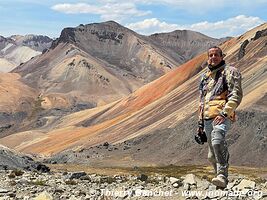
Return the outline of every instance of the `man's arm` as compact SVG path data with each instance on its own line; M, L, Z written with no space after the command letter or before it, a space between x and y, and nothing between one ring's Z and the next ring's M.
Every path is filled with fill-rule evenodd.
M226 103L222 112L224 114L227 116L230 116L236 109L241 102L243 95L241 81L242 78L240 73L237 69L233 67L229 67L226 71L225 69L226 75L226 80L228 88L228 98L227 103Z
M200 95L199 99L198 114L198 125L199 129L202 129L203 131L204 125L204 118L203 120L204 114L204 97L203 88L203 84L204 74L203 76L202 74L200 83L199 88Z

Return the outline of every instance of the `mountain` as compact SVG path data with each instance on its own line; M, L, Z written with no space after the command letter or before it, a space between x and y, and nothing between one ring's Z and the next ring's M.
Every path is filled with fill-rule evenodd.
M29 60L35 56L41 54L44 50L49 48L50 47L52 43L52 39L46 36L29 35L23 36L17 35L16 35L6 38L0 35L0 71L3 72L8 72L10 71L19 65Z
M198 146L193 140L193 135L197 127L196 113L198 101L198 85L200 74L205 66L207 57L206 51L191 60L157 79L143 86L124 98L93 108L69 114L57 116L58 109L53 110L53 115L39 117L38 126L0 139L1 143L20 151L47 155L56 154L66 159L73 157L74 162L95 163L107 165L112 161L115 166L132 162L149 165L164 164L194 164L206 162L207 146ZM244 98L238 110L239 121L234 123L228 135L229 147L231 155L231 163L238 165L266 166L266 148L267 144L266 127L266 57L267 25L266 23L238 37L225 42L221 46L226 56L226 61L235 66L242 72L243 80ZM37 69L41 71L45 66L49 70L49 65L43 65L45 61L61 59L62 53L57 56L56 51L60 52L64 48L73 48L73 52L81 52L87 55L86 51L74 46L72 42L64 43L58 40L52 45L52 49L40 56L35 58L16 69L21 74L23 82L34 86L34 76L31 76L33 83L27 77L34 68L33 63L37 64ZM64 96L60 98L51 98L56 103L65 105ZM41 96L39 103L43 105L45 99ZM53 75L61 76L60 72L54 71ZM76 37L70 38L64 38L71 41ZM74 60L67 58L66 63ZM44 72L43 80L48 77ZM68 51L67 55L72 54Z
M8 44L13 42L13 40L6 38L2 36L0 36L0 49L1 51L4 47L5 49L5 46L9 45Z
M109 22L80 25L75 28L67 28L63 29L60 37L53 42L50 49L45 49L51 40L46 37L29 35L25 36L14 35L9 38L3 38L1 46L6 52L13 52L12 47L21 48L19 45L26 45L31 46L22 48L44 48L41 54L34 57L25 63L15 68L7 77L2 79L2 85L8 85L9 94L7 97L4 89L2 93L1 99L5 100L1 109L0 127L1 137L17 132L26 131L43 127L49 128L52 123L57 124L60 119L64 116L71 113L104 105L118 100L130 94L147 83L161 76L171 70L170 68L179 67L178 62L174 61L166 50L158 45L149 37L140 35L112 21ZM26 106L24 101L21 101L22 93L16 91L17 84L27 89L20 91L27 95ZM184 38L185 42L189 38ZM13 46L9 48L11 42ZM8 102L8 98L13 100Z
M180 54L173 49L164 48L151 37L140 35L129 29L124 27L113 21L109 21L102 23L96 23L85 25L82 24L74 28L67 28L63 29L59 38L52 43L51 49L41 55L18 67L12 71L21 75L25 83L34 88L40 91L43 102L42 104L44 108L51 109L57 108L62 109L71 108L75 110L94 107L107 104L130 94L137 89L146 84L165 74L174 68L178 67L183 61L179 60ZM204 39L198 39L199 43L206 43L210 40L215 44L218 40L206 37L201 34L196 33L194 38L206 38ZM181 43L189 44L187 37L180 37ZM60 103L57 103L56 99L60 99Z
M20 35L12 35L10 38L15 41L16 44L20 46L25 46L29 47L34 50L37 51L41 52L45 50L50 48L52 43L53 39L49 38L48 36L38 35L29 34L29 35L22 36Z
M23 126L23 121L28 118L34 115L37 111L39 102L37 97L38 93L37 91L24 84L21 80L21 76L17 74L13 73L6 73L0 72L0 97L1 95L0 102L0 129L1 137L3 137L11 132L19 129L20 131ZM27 120L30 121L30 119Z
M124 164L133 161L138 164L194 164L206 162L207 146L198 146L193 140L193 135L197 127L196 113L198 101L198 89L199 76L205 66L207 56L205 52L161 77L142 87L126 97L109 104L67 115L56 121L47 120L45 124L34 131L21 132L1 139L1 143L21 151L49 155L61 152L58 156L66 158L76 157L75 162L87 162L105 165L112 163L116 165ZM239 121L233 124L228 136L229 146L231 157L231 163L237 165L266 166L266 148L267 144L266 127L266 72L266 37L267 24L266 23L240 36L222 44L226 61L235 66L242 72L243 81L244 98L238 110ZM71 151L62 151L69 149Z
M93 57L103 60L112 66L116 66L119 70L131 75L139 77L143 82L149 82L160 76L172 68L176 67L177 63L170 59L167 54L156 48L147 37L138 34L129 29L128 29L113 21L110 21L102 23L97 23L85 25L81 25L75 28L67 28L63 30L59 39L53 43L52 48L60 43L69 43L73 44Z
M165 50L172 58L180 64L182 64L198 55L199 54L207 50L209 47L218 45L218 44L222 43L227 40L229 40L229 38L225 38L219 39L212 38L198 32L187 30L178 30L168 33L160 33L152 34L152 35L148 37L153 41L155 45L160 47L160 48Z

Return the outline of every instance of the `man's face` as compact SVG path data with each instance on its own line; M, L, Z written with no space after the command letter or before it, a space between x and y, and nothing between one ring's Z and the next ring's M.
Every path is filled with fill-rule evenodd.
M223 60L223 56L220 54L220 50L216 48L211 48L210 50L209 48L208 55L208 63L213 66L216 66Z

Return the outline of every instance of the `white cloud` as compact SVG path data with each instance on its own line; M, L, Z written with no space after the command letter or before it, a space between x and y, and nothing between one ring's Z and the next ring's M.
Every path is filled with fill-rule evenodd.
M246 7L250 8L249 7L257 5L261 5L267 3L267 0L252 0L254 1L248 0L234 0L236 1L230 0L220 0L222 1L214 0L208 0L210 1L204 0L133 0L131 1L136 3L151 4L159 4L163 5L180 7L182 9L187 9L189 10L194 9L203 10L216 8L220 8L224 6L232 7L233 6ZM123 0L109 0L115 2L119 1L123 2Z
M225 3L225 1L231 1L229 0L220 1L216 0L209 0L207 4L207 1L205 0L146 0L142 1L140 0L136 0L137 2L141 2L149 4L158 4L170 6L173 6L182 10L186 10L192 12L196 12L201 13L214 8L218 8L224 5Z
M84 13L90 13L97 14L101 14L101 9L95 6L82 3L74 4L69 4L65 3L63 4L58 4L53 6L52 9L58 11L69 14Z
M133 23L126 25L129 28L143 34L151 34L157 32L169 32L174 30L181 29L182 27L178 25L174 24L169 24L165 22L162 22L156 18L152 18L150 19L145 19L144 21Z
M54 10L65 13L70 14L76 14L83 13L100 15L101 19L104 20L115 20L120 22L121 21L126 18L133 16L138 17L147 15L151 13L150 11L146 11L138 10L135 5L134 3L122 3L113 3L105 1L107 2L103 5L92 5L84 3L70 4L58 4L51 7Z
M155 18L149 19L145 19L144 21L133 23L126 25L129 28L139 33L146 34L146 35L158 32L168 32L176 30L185 30L183 29L197 31L212 37L219 38L229 36L236 36L241 34L260 24L264 23L264 21L258 17L247 16L243 15L238 16L217 22L208 22L206 21L188 25L169 24L165 22L161 22L161 21Z
M211 10L216 10L220 11L222 9L226 7L229 8L237 8L249 10L253 8L255 9L255 8L259 7L266 6L267 0L234 0L236 1L230 0L220 0L222 1L214 0L208 0L210 1L204 0L132 0L130 1L134 4L159 5L163 5L176 8L177 9L186 11L190 13L199 14L203 14ZM126 1L124 0L98 0L98 1L103 3L107 2L112 3L123 3Z
M237 16L223 21L213 22L215 23L204 22L191 25L190 28L193 30L197 30L206 34L218 37L232 36L236 36L241 34L260 24L264 23L264 20L263 20L258 17L247 16L243 15L242 15Z

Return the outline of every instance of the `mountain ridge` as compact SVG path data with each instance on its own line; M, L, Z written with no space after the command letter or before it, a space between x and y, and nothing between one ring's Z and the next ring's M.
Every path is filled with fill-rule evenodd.
M75 28L67 28L63 29L59 38L54 41L50 49L43 54L16 68L12 72L21 74L25 82L33 87L37 87L43 95L46 100L48 96L59 95L65 99L63 104L75 106L75 99L79 100L90 106L92 105L97 106L112 102L131 93L143 85L150 82L163 75L172 69L179 66L179 62L177 62L171 57L166 49L160 47L153 42L151 38L139 34L113 21L83 25L80 25ZM82 81L81 87L77 81L82 77L92 81ZM62 77L55 76L54 73L68 74L68 76ZM66 88L70 88L72 92L67 95L65 94ZM88 69L87 71L81 70L81 65L78 63L85 63L83 69ZM54 70L54 68L60 68L60 70ZM179 52L175 52L178 56ZM47 101L51 102L51 98Z
M34 57L41 54L44 51L50 47L52 43L52 39L46 36L38 35L34 35L30 34L32 35L24 35L26 36L18 35L13 35L9 37L6 38L2 36L0 36L0 71L3 72L9 72L15 68L16 67L28 61Z

